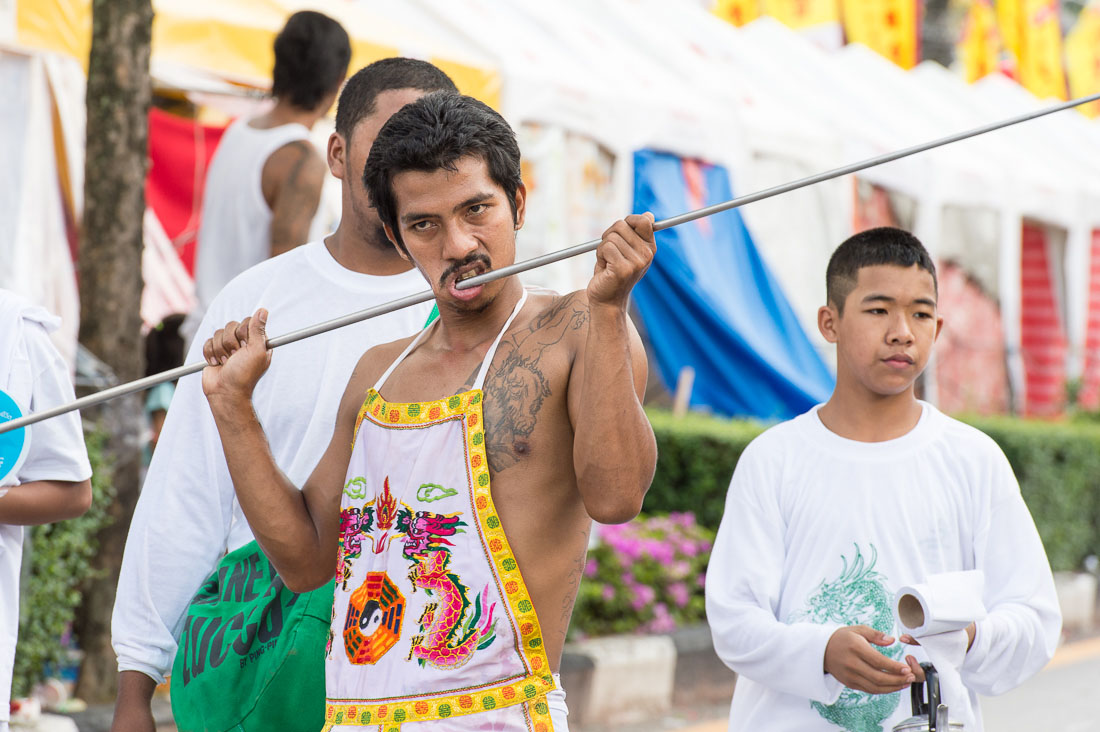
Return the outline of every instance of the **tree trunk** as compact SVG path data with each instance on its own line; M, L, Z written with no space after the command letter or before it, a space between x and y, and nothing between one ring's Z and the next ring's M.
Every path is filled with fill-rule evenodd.
M80 342L113 369L120 382L140 378L144 371L144 352L141 335L140 301L142 290L141 262L143 243L144 189L147 166L148 111L152 97L149 70L152 16L151 0L93 0L93 23L87 89L87 127L84 213L78 266L81 308ZM103 404L96 412L85 412L85 421L95 421L108 436L106 449L118 498L111 507L111 523L98 534L100 548L94 563L99 576L84 588L83 601L76 623L79 642L85 653L76 694L92 703L113 701L118 670L110 641L110 621L125 539L139 491L142 422L141 395L133 395Z

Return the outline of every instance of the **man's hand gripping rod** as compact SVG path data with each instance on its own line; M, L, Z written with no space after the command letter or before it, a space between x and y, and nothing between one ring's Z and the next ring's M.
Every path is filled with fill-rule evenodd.
M730 200L665 219L654 224L654 230L658 231L862 170L1091 102L1100 100L1100 93L1065 102L847 165ZM204 360L97 392L65 405L31 414L0 424L0 434L75 410L91 406L200 371L207 365ZM271 349L434 299L433 291L429 290L269 339L267 348ZM595 250L602 240L594 240L527 260L473 277L456 284L457 289L466 289Z

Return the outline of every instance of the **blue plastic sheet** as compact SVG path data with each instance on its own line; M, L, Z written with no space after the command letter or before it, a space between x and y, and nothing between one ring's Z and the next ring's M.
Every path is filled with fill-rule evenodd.
M690 405L724 415L776 419L790 418L829 398L835 380L800 326L779 285L760 256L739 212L734 209L657 233L658 251L650 270L634 289L634 300L655 355L657 369L664 383L672 389L682 368L690 365L696 372ZM635 153L634 212L652 211L658 220L733 198L728 172L720 166L697 164L666 153L644 150Z

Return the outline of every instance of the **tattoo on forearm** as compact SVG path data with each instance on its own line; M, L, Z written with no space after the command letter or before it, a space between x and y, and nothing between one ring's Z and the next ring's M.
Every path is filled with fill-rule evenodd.
M585 327L589 316L587 306L578 302L576 293L562 298L534 319L530 326L504 339L501 344L499 365L490 368L485 385L486 396L484 409L489 467L493 473L499 474L530 454L530 438L538 421L539 413L546 399L552 395L550 380L541 362L546 351L561 342L569 332Z
M586 560L588 535L586 531L581 531L584 549L579 556L574 558L574 566L569 575L566 582L566 589L562 599L560 623L561 630L560 634L563 641L566 637L574 605L578 594Z

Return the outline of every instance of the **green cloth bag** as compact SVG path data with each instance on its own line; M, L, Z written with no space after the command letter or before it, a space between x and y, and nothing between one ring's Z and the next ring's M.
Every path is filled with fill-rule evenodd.
M226 555L200 589L189 606L171 675L171 700L174 719L179 732L246 732L276 730L287 732L318 732L325 723L325 649L333 605L334 581L312 592L297 594L287 589L255 540Z

